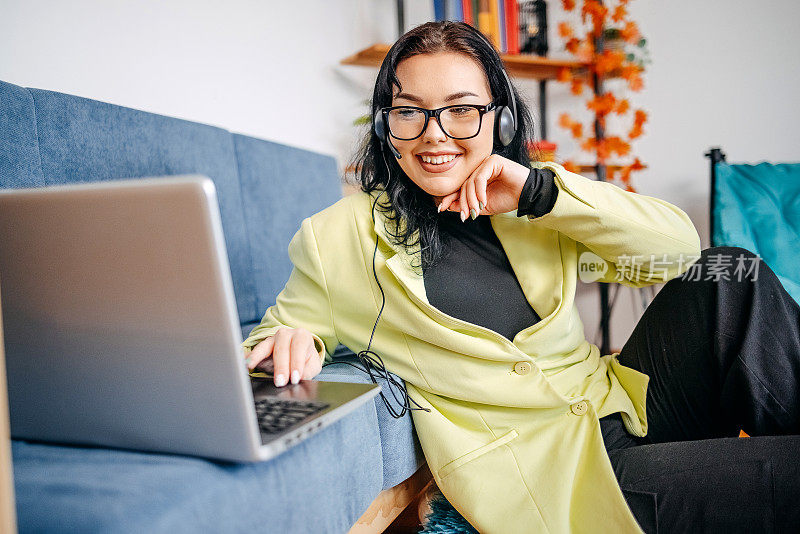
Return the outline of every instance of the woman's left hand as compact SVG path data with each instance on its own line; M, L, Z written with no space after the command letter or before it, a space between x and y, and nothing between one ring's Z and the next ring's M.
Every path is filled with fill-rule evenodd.
M461 213L462 222L470 215L470 210L474 209L476 215L489 215L508 212L517 209L522 191L530 172L529 168L496 154L492 154L483 160L462 185L459 190L443 197L439 205L439 212L446 210Z

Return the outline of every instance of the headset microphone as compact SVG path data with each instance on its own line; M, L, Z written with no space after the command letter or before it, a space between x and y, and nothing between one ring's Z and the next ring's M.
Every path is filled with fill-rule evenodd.
M358 352L356 356L365 368L348 361L339 361L329 362L325 366L340 364L345 364L355 368L369 375L372 382L377 384L376 376L386 381L386 387L396 402L401 408L399 412L395 410L382 390L379 393L390 415L395 418L402 418L406 412L414 410L422 410L431 413L431 409L422 406L409 396L405 384L399 380L387 370L383 361L379 355L370 349L377 326L386 302L385 293L378 279L376 269L376 258L378 246L378 235L376 239L372 260L373 274L382 296L382 303L371 333L367 348ZM380 193L374 197L371 211L372 221L375 226L375 207L378 201ZM384 153L382 152L383 159L388 174L392 174ZM410 405L415 404L416 408Z
M382 144L387 145L392 153L397 159L401 159L402 157L398 150L393 145L387 131L383 111L380 109L376 111L374 118L373 126L374 131Z
M386 139L389 146L390 150L396 158L396 159L400 159L403 157L402 156L396 148L395 148L390 139Z

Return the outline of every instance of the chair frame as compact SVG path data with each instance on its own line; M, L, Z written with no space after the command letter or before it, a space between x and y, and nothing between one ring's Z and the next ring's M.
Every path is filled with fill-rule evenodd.
M716 167L717 163L726 161L726 157L720 147L713 147L703 155L710 159L710 181L709 204L709 219L710 227L709 234L710 246L715 246L714 237L714 216L716 189Z

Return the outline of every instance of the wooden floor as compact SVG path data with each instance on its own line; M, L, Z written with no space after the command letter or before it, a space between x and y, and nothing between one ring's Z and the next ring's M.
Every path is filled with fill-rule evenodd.
M367 510L350 530L348 534L376 534L385 532L391 534L417 534L422 527L420 521L418 511L420 500L428 489L433 483L432 475L426 463L422 465L412 476L402 483L392 488L382 491L371 504Z

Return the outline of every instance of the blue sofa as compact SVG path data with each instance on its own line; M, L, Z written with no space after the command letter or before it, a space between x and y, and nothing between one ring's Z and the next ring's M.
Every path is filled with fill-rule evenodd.
M397 486L425 466L409 413L399 420L389 416L381 396L271 461L253 464L220 463L193 457L15 441L11 442L19 531L24 532L213 532L340 533L348 531L382 491ZM286 247L303 219L337 201L342 194L335 160L329 156L232 133L227 130L50 91L25 88L0 81L0 188L15 188L193 173L209 176L216 185L243 337L247 336L284 285L292 268ZM370 378L347 365L328 365L316 379L367 382ZM333 359L359 363L354 354L340 344Z

